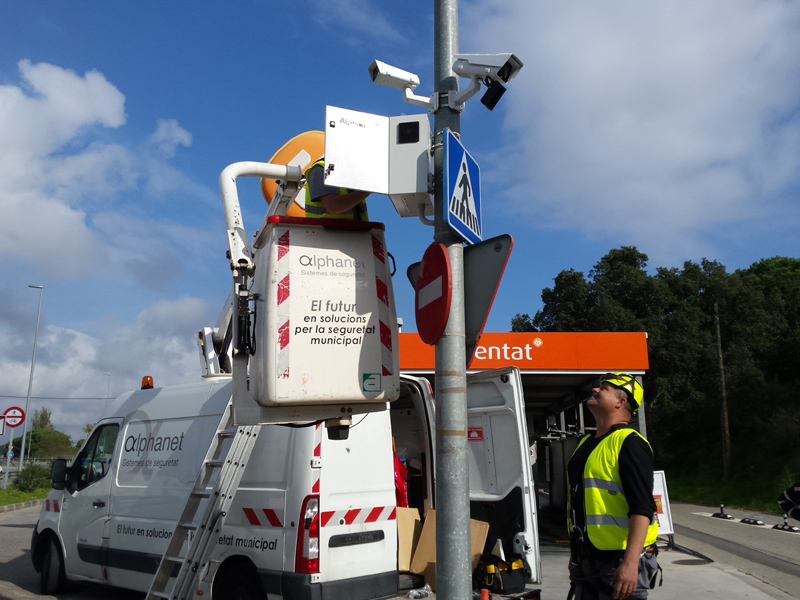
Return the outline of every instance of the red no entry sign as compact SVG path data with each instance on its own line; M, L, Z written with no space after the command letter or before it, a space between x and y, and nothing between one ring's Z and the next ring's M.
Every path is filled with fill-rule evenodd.
M431 345L436 343L444 332L448 320L452 294L451 266L446 247L439 243L433 243L427 249L420 264L415 289L415 308L416 322L419 335L423 342Z
M10 407L4 412L5 420L6 424L10 427L16 427L23 423L25 418L25 413L21 408L17 407Z

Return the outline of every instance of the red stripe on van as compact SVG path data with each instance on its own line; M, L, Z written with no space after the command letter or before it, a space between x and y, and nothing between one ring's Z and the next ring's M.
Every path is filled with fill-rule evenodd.
M392 342L391 331L389 327L385 323L381 321L379 324L380 328L380 338L381 342L384 346L390 350L392 350Z
M385 257L383 244L381 242L377 237L373 235L372 237L373 253L375 257L383 263L385 262Z
M397 507L393 508L391 514L389 515L388 520L396 520L396 508Z
M387 284L380 279L376 275L376 291L377 297L384 305L389 306L389 299L388 288Z
M360 513L361 509L348 510L345 516L345 521L348 525L353 523L353 522Z
M279 349L284 349L288 345L289 341L289 321L286 321L279 329L278 333L279 339Z
M243 508L244 513L248 520L251 525L257 526L261 525L261 524L254 510L250 508Z
M54 512L59 513L60 511L59 503L58 500L53 500L53 508Z
M317 493L319 492L320 484L320 479L317 479L313 485L312 488L312 493Z
M277 304L279 305L283 303L290 295L290 275L287 274L278 284L277 293Z
M321 526L326 526L328 522L335 513L335 511L327 511L321 513Z
M279 260L288 253L289 249L289 229L285 233L278 238L278 252L277 256Z
M383 511L383 507L376 507L372 509L367 517L365 522L369 523L377 521L380 517Z
M278 517L276 512L272 509L262 509L270 525L274 527L283 527Z

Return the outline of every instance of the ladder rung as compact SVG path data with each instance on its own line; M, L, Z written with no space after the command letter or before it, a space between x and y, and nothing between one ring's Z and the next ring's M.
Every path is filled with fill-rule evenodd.
M219 431L218 434L219 436L224 438L231 437L235 436L238 430L238 427L233 428Z
M214 460L208 460L204 461L204 465L211 467L220 467L224 465L225 463L226 462L222 459L216 459Z
M180 527L189 530L195 530L199 527L198 526L192 522L182 522L184 523L179 523L178 527Z
M193 490L191 494L200 498L208 498L212 495L212 491L200 490Z
M151 591L148 595L148 597L152 597L165 598L163 599L169 600L171 596L170 593L154 591Z
M168 556L164 556L164 560L181 564L185 561L184 557L167 555Z

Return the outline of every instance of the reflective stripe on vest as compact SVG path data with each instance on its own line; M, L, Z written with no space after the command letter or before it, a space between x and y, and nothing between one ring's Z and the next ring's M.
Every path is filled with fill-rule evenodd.
M349 210L339 214L333 214L329 213L322 202L318 200L311 200L309 186L307 183L305 189L305 216L308 218L320 218L350 220L369 221L366 205L366 201L362 200L360 204ZM310 165L304 174L307 180L311 169L317 166L324 167L324 158L321 158ZM345 188L338 188L339 195L347 194L349 190Z
M629 524L629 505L624 495L619 472L619 455L623 443L630 434L639 435L649 446L649 442L635 430L626 428L617 430L608 435L589 455L585 466L583 483L584 489L585 529L593 546L600 550L625 550L627 543ZM648 528L644 546L649 546L655 542L658 534L658 525L654 517ZM589 437L581 439L578 448Z

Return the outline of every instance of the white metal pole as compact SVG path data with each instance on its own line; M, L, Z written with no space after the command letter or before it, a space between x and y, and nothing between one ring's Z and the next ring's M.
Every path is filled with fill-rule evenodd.
M36 351L37 347L38 335L44 286L30 285L27 287L41 290L40 295L35 334L30 374L23 425L22 439L20 457L20 463L18 477L24 466L27 425L30 419L29 411L33 379L34 375Z

